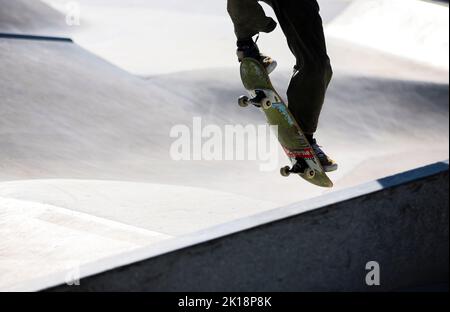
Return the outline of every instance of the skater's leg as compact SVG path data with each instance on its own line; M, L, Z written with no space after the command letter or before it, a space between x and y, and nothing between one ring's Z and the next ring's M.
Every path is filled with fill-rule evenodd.
M289 107L297 121L298 121L304 132L311 135L316 132L320 115L324 101L326 91L332 77L332 70L327 52L322 22L319 12L319 6L316 0L275 0L272 5L274 9L280 24L287 38L289 46L296 59L296 69L290 84L288 91L288 97Z
M270 74L273 71L277 65L276 61L269 57L261 53L257 45L253 40L253 36L262 32L271 32L276 28L277 24L272 18L266 16L264 10L257 0L228 0L228 11L234 24L236 36L237 36L237 56L239 61L241 61L247 57L253 58L261 62Z
M264 10L257 0L228 0L227 8L234 25L236 34L238 41L243 41L251 39L254 36L261 32L271 32L276 28L277 24L272 18L266 16Z
M325 94L332 77L332 70L327 52L322 22L319 12L319 6L316 0L274 0L272 4L281 26L287 38L289 46L296 58L295 71L288 89L289 108L308 138L325 171L329 172L337 170L338 164L326 155L313 136L317 129L319 118L325 98Z

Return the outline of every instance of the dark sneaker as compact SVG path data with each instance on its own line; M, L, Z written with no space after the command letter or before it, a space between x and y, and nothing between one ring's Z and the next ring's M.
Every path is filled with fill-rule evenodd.
M321 146L318 145L316 140L314 138L311 143L311 146L319 159L323 168L326 172L332 172L337 170L338 169L338 165L336 162L326 155Z
M258 47L256 43L251 39L247 40L238 41L237 57L240 63L244 58L253 58L261 62L264 66L269 74L273 72L277 66L277 62L270 57L265 55L260 52Z

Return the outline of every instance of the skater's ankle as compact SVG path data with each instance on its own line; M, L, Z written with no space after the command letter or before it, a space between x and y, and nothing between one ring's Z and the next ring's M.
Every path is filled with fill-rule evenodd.
M307 139L309 143L310 144L314 144L314 134L305 134L305 136Z
M240 48L248 47L252 47L256 45L252 37L249 38L243 39L239 39L237 42L237 47Z
M253 58L259 60L261 59L260 53L259 49L257 45L253 40L252 38L247 38L249 39L242 39L237 42L237 54L239 61L242 61L244 57L245 58L250 57L248 58Z

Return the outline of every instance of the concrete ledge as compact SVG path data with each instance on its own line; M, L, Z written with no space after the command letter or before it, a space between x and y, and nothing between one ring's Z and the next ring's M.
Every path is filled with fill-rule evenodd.
M17 34L0 33L0 38L3 39L10 39L23 40L44 41L51 41L64 42L73 43L73 40L69 38L60 37L40 36L31 35Z
M448 282L449 245L448 184L448 163L439 163L349 190L332 193L322 198L275 210L252 218L258 225L242 220L166 243L172 250L161 248L157 251L146 250L118 256L105 262L91 266L78 287L60 286L49 289L49 291L385 291L418 287ZM366 265L370 261L377 261L381 267L381 286L369 288L365 283ZM319 209L307 209L328 202ZM106 263L110 266L109 270L105 267ZM332 196L337 201L331 202ZM112 267L115 260L116 268Z

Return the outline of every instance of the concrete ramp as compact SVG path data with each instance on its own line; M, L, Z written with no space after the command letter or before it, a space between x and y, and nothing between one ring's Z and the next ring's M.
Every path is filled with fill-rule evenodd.
M334 37L410 59L449 70L449 11L446 5L418 0L356 0L327 27L327 34Z
M43 280L54 272L68 270L64 280L68 282L77 275L77 267L81 264L145 246L152 242L156 242L172 237L162 233L150 231L90 215L51 205L0 197L0 235L1 239L0 260L0 291L17 291L34 290L42 288Z
M72 29L66 24L66 20L64 15L38 0L0 0L0 33L8 33L34 35L59 36L66 36L72 33Z
M80 286L73 287L63 285L49 289L53 291L301 291L386 291L407 289L444 283L448 285L449 239L448 219L449 211L448 162L436 164L321 197L232 222L136 251L120 255L81 267L82 277ZM369 287L366 283L366 265L375 260L381 267L381 286ZM61 276L54 275L52 280L56 285Z

